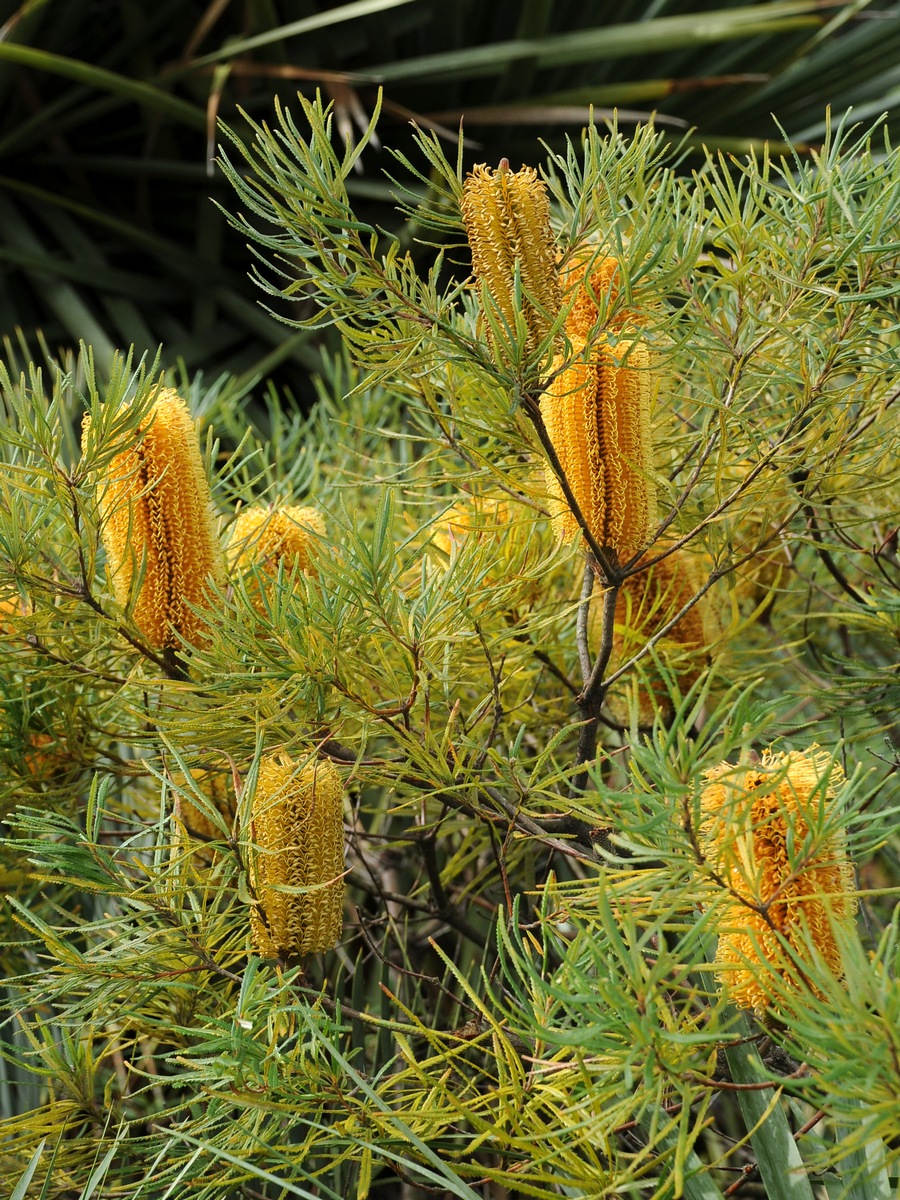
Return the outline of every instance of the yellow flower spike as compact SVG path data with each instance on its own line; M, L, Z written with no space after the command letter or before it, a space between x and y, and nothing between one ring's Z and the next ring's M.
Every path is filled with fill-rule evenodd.
M621 562L633 556L649 538L655 514L655 489L651 474L653 453L650 416L657 383L646 344L626 330L613 347L609 340L596 341L587 352L584 341L573 339L572 356L568 361L559 356L554 363L555 376L539 401L542 418L576 501L596 541L601 547L615 551ZM570 541L580 529L549 463L546 470L554 526L560 540Z
M475 166L464 182L461 210L471 251L473 270L478 282L485 285L508 327L514 331L516 322L515 275L517 265L523 294L522 311L528 332L527 349L531 350L546 337L560 307L561 298L554 240L550 224L549 200L544 183L533 168L525 167L515 173L504 159L499 169L493 170L485 165Z
M314 507L286 506L274 509L256 507L245 509L238 517L231 531L229 553L234 569L245 570L257 566L274 575L282 561L289 570L296 566L307 574L314 575L315 571L310 552L317 539L325 536L325 523L322 514Z
M856 905L852 896L853 875L841 832L828 833L818 844L809 841L810 830L820 827L844 778L842 767L814 745L807 752L765 753L760 763L738 769L725 763L707 772L701 803L704 821L701 839L708 863L729 888L732 896L721 908L716 971L734 1004L761 1012L785 989L797 992L812 987L803 970L805 962L813 969L817 958L839 979L843 971L838 931L851 928Z
M136 433L135 443L112 459L100 497L101 535L108 559L108 569L117 602L122 608L132 605L132 618L149 644L157 648L181 649L182 639L195 645L204 641L205 623L190 607L208 603L208 579L220 586L224 583L224 561L218 537L210 490L200 451L196 428L185 403L173 389L162 389ZM81 443L86 444L91 418L85 418ZM137 597L132 593L140 580Z
M561 269L560 278L564 301L571 301L565 324L566 331L570 338L586 340L594 330L599 318L598 300L606 300L610 308L619 295L619 261L611 257L595 256L589 246L586 251L579 252ZM614 320L609 322L611 328L617 328L626 323L634 323L633 313L619 312Z
M705 559L682 550L677 550L647 569L627 578L620 587L610 667L615 670L635 654L695 596L706 580L706 568L710 565ZM707 593L654 645L660 660L678 675L682 692L687 692L697 680L707 660L709 646L721 634L711 593ZM650 728L659 712L668 720L673 716L672 699L663 679L654 673L654 662L647 657L641 662L645 678L638 692L638 725ZM629 723L630 712L620 690L612 689L606 702L614 719L625 726ZM598 596L592 601L588 629L591 642L596 649L601 639L602 598ZM645 557L655 557L666 545L657 543Z
M342 932L344 849L342 814L343 788L338 770L328 761L318 761L299 770L287 754L271 754L262 758L251 813L251 878L256 898L250 919L253 947L261 956L288 958L326 951L334 946Z
M503 499L470 495L453 505L441 516L431 537L431 545L450 559L454 547L460 547L470 536L478 540L485 538L498 542L510 524L509 504Z

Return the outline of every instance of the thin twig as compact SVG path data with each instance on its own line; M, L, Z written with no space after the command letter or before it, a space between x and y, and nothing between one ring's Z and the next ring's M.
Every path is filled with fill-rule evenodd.
M815 544L815 551L822 564L844 592L859 604L866 606L866 600L850 582L835 562L831 554L825 545L823 536L814 509L807 499L802 502L802 510L807 520L807 526Z
M555 664L545 652L535 648L532 652L534 657L540 662L574 695L578 695L580 690L577 686L562 669Z
M759 1177L759 1168L757 1163L749 1163L744 1166L740 1177L724 1191L723 1196L728 1197L735 1195L746 1183L755 1180Z

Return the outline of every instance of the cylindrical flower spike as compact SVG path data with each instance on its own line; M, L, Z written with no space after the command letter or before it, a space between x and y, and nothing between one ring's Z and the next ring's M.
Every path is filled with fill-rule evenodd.
M449 560L455 548L461 547L469 538L498 541L503 534L508 532L511 522L508 502L503 498L469 495L451 506L440 518L431 534L431 544Z
M565 327L570 349L553 361L554 378L541 399L541 415L579 509L598 545L623 560L629 558L648 540L655 514L655 489L652 477L651 409L658 383L645 342L641 342L634 313L620 310L607 315L606 331L599 327L602 305L612 310L618 300L621 284L619 260L598 253L589 245L573 255L562 268L560 278L566 313ZM546 472L555 529L561 540L570 541L580 528L549 463Z
M635 654L655 635L698 593L705 582L707 562L681 549L675 551L643 571L628 577L621 585L613 634L613 645L610 667L615 670ZM663 664L677 674L681 691L686 693L697 680L706 661L710 645L720 633L709 591L656 643L656 653ZM651 727L658 712L669 720L673 714L672 698L664 681L654 669L653 659L645 658L642 662L644 680L648 682L638 690L638 725ZM622 724L628 725L630 713L619 690L614 689L607 697L607 704L614 718ZM596 648L603 634L600 625L602 604L598 596L592 604L589 621L589 637ZM665 547L657 543L652 552L654 556Z
M299 769L286 754L272 754L262 758L251 813L251 877L256 899L251 911L251 931L254 948L261 956L288 958L329 950L339 940L342 928L344 853L341 779L334 765L323 760Z
M655 514L655 491L652 475L651 409L657 385L646 344L625 329L614 346L607 337L586 348L584 341L573 339L570 359L556 358L554 365L555 375L539 402L542 418L574 497L597 544L615 552L621 562L629 558L648 542ZM554 525L561 540L571 540L580 529L549 462L546 471Z
M196 644L203 641L205 622L191 607L208 603L208 580L224 584L224 559L218 538L211 494L200 451L196 429L184 401L171 389L162 389L138 430L134 444L113 458L100 498L101 534L108 558L108 568L116 599L123 608L131 606L133 620L152 647L180 650L183 640ZM90 418L85 418L82 441L86 444Z
M814 745L808 752L765 753L758 764L737 768L725 763L709 771L700 802L704 816L702 841L708 864L729 889L730 897L720 911L716 970L731 999L739 1006L764 1011L779 993L815 988L803 971L806 965L814 978L817 958L835 978L843 974L838 930L851 927L856 904L852 897L853 877L842 834L827 831L827 818L837 788L844 778L841 766Z
M239 571L258 566L274 574L282 561L289 570L295 566L307 574L315 574L310 551L316 540L325 536L325 523L322 514L314 507L286 506L275 510L256 507L245 509L237 518L231 532L229 551L234 565Z
M620 291L620 268L617 258L598 255L589 246L569 260L559 273L564 302L569 304L565 325L568 337L586 340L596 328L600 315L599 302L604 301L608 307L612 307L617 299ZM616 329L635 321L632 313L619 311L608 323L610 328Z
M549 200L545 186L535 170L526 166L514 173L504 159L499 169L493 170L485 165L476 166L465 180L461 209L472 256L473 271L479 283L485 286L508 329L514 334L517 314L515 279L518 268L522 294L522 313L528 332L526 348L530 351L546 337L560 307L560 292L554 240L550 224Z

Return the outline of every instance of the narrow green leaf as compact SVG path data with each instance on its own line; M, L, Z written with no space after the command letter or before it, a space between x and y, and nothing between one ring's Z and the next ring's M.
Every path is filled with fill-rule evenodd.
M104 1158L92 1172L83 1190L80 1200L89 1200L94 1194L98 1186L105 1178L111 1163L118 1150L117 1140L109 1149Z
M86 62L30 47L0 42L0 61L5 60L67 78L101 91L112 93L128 101L133 101L147 106L155 112L168 115L188 126L206 132L207 118L204 110L143 81L131 79Z
M29 1185L39 1164L47 1139L43 1139L36 1148L32 1157L10 1196L10 1200L25 1200Z
M772 1088L739 1090L737 1098L750 1135L750 1139L769 1200L813 1200L813 1193L803 1161L777 1093L778 1083L772 1080ZM744 1042L726 1047L726 1055L734 1084L758 1084L769 1079L754 1042ZM742 1015L734 1026L734 1031L744 1036L749 1034L748 1022Z
M670 1126L654 1143L654 1149L667 1150L672 1149L676 1157L675 1167L676 1175L681 1175L681 1188L675 1190L686 1200L723 1200L723 1193L711 1178L707 1169L694 1150L690 1150L685 1156L681 1142L680 1122L676 1123L662 1110L658 1110L657 1115L661 1126ZM641 1127L645 1135L650 1135L652 1113L647 1112L641 1121Z
M315 1200L323 1195L320 1189L325 1186L320 1183L316 1192L311 1192L292 1183L287 1180L264 1169L221 1148L176 1129L169 1132L171 1137L197 1147L213 1158L222 1160L249 1172L252 1177L270 1183L282 1189L281 1194L301 1197L301 1200ZM336 1198L336 1193L328 1189L326 1194Z
M477 1194L415 1134L401 1118L352 1066L333 1044L327 1042L322 1033L308 1014L300 1012L312 1036L321 1041L328 1051L353 1082L355 1087L368 1098L370 1102L388 1116L392 1125L406 1138L424 1160L434 1167L437 1176L433 1181L442 1183L446 1189L461 1200L478 1200Z
M188 65L192 69L229 59L258 47L282 42L289 38L312 32L321 28L329 28L346 21L379 13L411 3L414 0L355 0L355 2L273 28L248 38L231 41L216 51L192 60Z
M236 294L229 285L231 281L225 271L212 264L204 263L188 253L177 243L150 233L124 220L43 189L26 184L9 177L0 177L0 186L25 196L56 205L119 235L162 259L173 274L196 282L201 278L219 305L247 329L274 345L281 346L285 340L284 326L251 300ZM112 356L114 348L100 326L93 321L96 336L91 336L86 328L74 336L92 345L96 358L101 362ZM292 341L290 356L312 370L320 365L319 357L309 346L310 334ZM34 253L46 253L39 246Z
M885 1147L881 1138L874 1138L862 1148L854 1150L841 1160L839 1170L847 1185L845 1194L846 1200L890 1200L892 1190L886 1168ZM866 1107L860 1100L855 1105L859 1112L861 1123L866 1120ZM835 1132L836 1139L839 1143L845 1130L840 1125L836 1125ZM858 1125L855 1130L846 1131L852 1133L858 1131Z
M687 14L648 21L583 29L536 40L523 39L477 46L382 64L372 68L372 74L384 82L449 75L460 78L495 75L508 64L523 60L534 60L539 67L563 66L578 63L665 52L686 47L695 47L726 40L767 34L771 35L822 24L821 5L812 0L749 6L731 10Z

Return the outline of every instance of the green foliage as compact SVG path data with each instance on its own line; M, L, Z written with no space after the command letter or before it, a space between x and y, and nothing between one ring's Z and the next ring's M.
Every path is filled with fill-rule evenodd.
M402 238L357 214L348 183L365 142L336 151L329 111L303 100L235 146L233 221L260 246L260 274L272 302L290 302L298 327L335 326L343 349L321 358L317 406L307 419L291 415L274 387L258 409L235 380L186 382L226 540L237 507L257 503L316 504L328 520L308 575L286 561L237 570L210 599L206 642L185 647L180 671L146 643L129 604L118 608L106 572L97 492L152 406L160 366L91 354L19 373L11 348L0 378L4 409L0 492L3 869L7 1013L2 1029L0 1170L22 1197L415 1197L717 1197L758 1163L768 1195L782 1199L823 1183L834 1196L886 1198L898 1172L896 797L897 504L890 470L897 451L899 158L882 131L836 127L814 157L709 158L687 181L656 132L589 131L545 165L562 256L592 247L619 260L627 288L600 304L599 327L625 307L648 341L661 386L653 417L660 524L650 555L703 569L687 607L703 607L710 633L686 667L665 648L676 619L629 631L636 651L603 660L616 617L577 545L558 546L551 529L537 399L565 319L533 350L522 322L495 358L466 268L457 208L463 173L429 134L396 160L435 180L429 198L405 197L419 228L443 231L444 258L422 274ZM845 978L834 978L810 941L796 988L762 961L774 998L763 1019L734 1011L712 957L730 887L707 857L701 796L706 771L775 747L804 751L817 742L847 774L833 805L787 843L796 874L841 830L859 874L860 929L842 933ZM307 963L263 961L250 951L252 804L262 754L335 762L344 780L349 904L340 945ZM611 564L613 586L639 582L646 563ZM211 771L230 786L226 806L204 785ZM213 832L192 836L191 806Z

